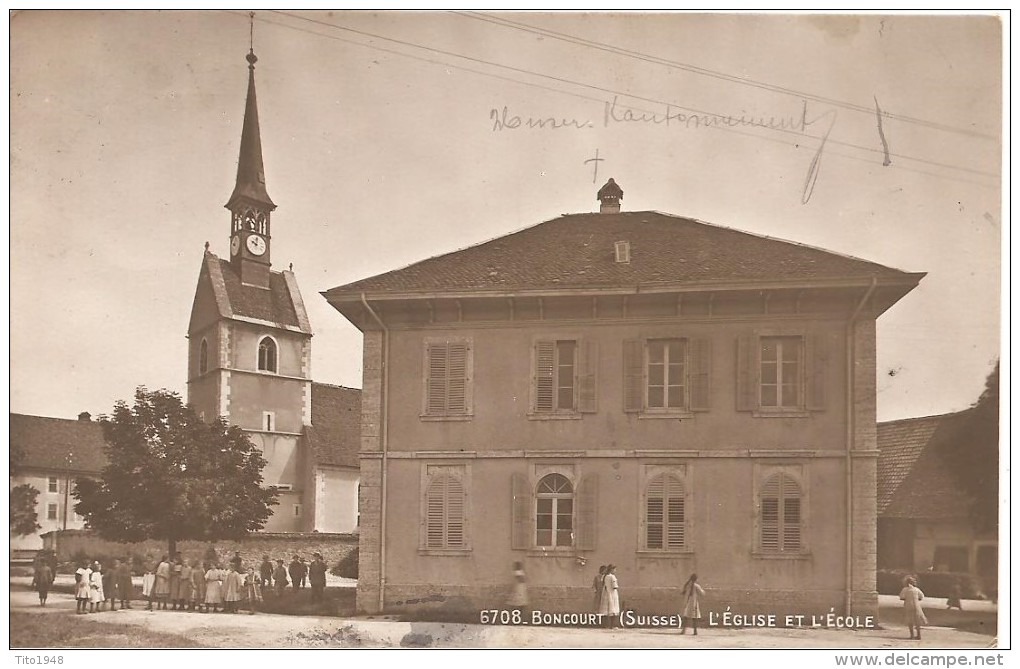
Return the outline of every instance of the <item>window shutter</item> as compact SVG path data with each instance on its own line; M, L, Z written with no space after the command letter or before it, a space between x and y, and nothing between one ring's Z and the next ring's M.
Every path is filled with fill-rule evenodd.
M779 501L782 481L784 477L780 474L770 477L760 491L761 515L760 525L761 539L761 551L775 552L780 550L779 526L780 522Z
M427 364L426 397L426 413L432 415L442 415L446 413L447 380L447 346L443 344L431 344L426 346Z
M578 377L579 384L578 403L578 410L582 413L597 413L597 372L599 364L598 341L584 340L579 342L580 350L580 371Z
M664 515L665 475L661 475L654 478L649 484L646 491L645 525L645 548L650 549L663 549L663 527Z
M446 548L456 549L465 547L464 516L464 489L462 481L458 478L453 476L444 476L446 487Z
M580 481L576 497L577 505L576 513L577 521L577 534L575 544L579 550L594 550L596 546L597 513L598 499L598 478L596 473L584 475Z
M683 483L672 476L665 477L667 488L665 492L667 521L666 534L666 548L673 550L683 549L685 545L685 495Z
M555 351L556 345L554 341L543 340L535 342L535 365L533 385L534 400L532 409L537 412L552 412L554 408L555 390Z
M426 494L426 516L425 547L431 549L439 549L444 548L444 499L446 491L445 481L447 477L440 476L430 481Z
M793 492L784 497L783 522L783 551L796 551L800 550L801 540L801 525L800 500L797 492Z
M512 520L512 528L511 545L512 549L528 549L531 543L530 536L531 524L530 520L531 498L531 492L528 479L524 474L514 473L512 477L512 498L511 502Z
M826 400L826 383L827 369L829 357L828 342L824 335L818 334L806 338L805 351L807 392L806 397L808 410L825 410Z
M707 339L690 339L689 344L690 386L690 411L709 411L710 401L711 353L711 341Z
M639 339L623 341L623 381L624 411L630 413L642 412L643 404L644 377L643 370L643 341Z
M752 411L757 408L757 382L758 374L754 364L757 359L755 348L758 338L750 336L742 336L737 339L736 411Z
M467 366L468 348L465 343L449 343L447 351L447 396L446 400L447 414L462 414L467 412Z

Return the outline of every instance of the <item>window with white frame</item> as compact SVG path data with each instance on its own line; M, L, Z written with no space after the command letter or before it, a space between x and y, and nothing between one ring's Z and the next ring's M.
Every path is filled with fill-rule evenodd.
M263 414L262 425L262 429L265 431L271 432L275 430L275 412L264 411Z
M553 473L540 478L535 493L536 512L535 516L536 524L535 545L539 547L573 547L574 519L574 490L571 481L562 474Z
M47 520L56 520L58 517L58 504L54 503L47 504Z
M686 549L686 532L685 487L682 473L677 471L666 471L654 475L646 482L644 513L644 550L680 551Z
M712 348L710 339L669 336L649 336L623 341L623 365L624 379L623 388L624 410L629 413L640 413L650 416L683 414L709 410Z
M760 406L764 409L795 409L803 406L803 338L798 336L783 336L781 337L761 337L760 342Z
M263 371L276 373L278 366L278 352L276 342L270 337L266 336L261 339L258 346L258 356L257 367L259 371Z
M759 524L759 549L765 553L796 553L802 551L802 493L801 486L793 476L785 472L778 472L771 475L762 483L759 494L759 507L760 511Z
M677 410L687 408L687 342L683 339L654 339L646 341L646 406L648 410Z
M423 482L422 517L423 529L420 548L427 550L465 550L469 549L466 526L467 480L466 474L467 470L466 465L426 465Z
M58 477L52 476L47 478L48 493L59 493L59 481Z
M578 343L576 340L545 340L536 342L535 354L534 399L533 410L537 413L574 412L577 408L576 378Z
M427 340L425 344L424 357L424 388L423 415L431 417L450 417L469 416L471 412L472 380L472 349L470 340Z

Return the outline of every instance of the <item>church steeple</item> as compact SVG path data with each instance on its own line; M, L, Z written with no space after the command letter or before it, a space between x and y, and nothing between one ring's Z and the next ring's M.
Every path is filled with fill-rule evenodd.
M230 245L232 265L239 274L243 283L264 288L269 288L270 248L270 214L276 207L266 190L254 74L254 66L258 59L251 48L246 57L249 70L247 96L242 130L236 182L233 192L225 207L231 211L231 241Z

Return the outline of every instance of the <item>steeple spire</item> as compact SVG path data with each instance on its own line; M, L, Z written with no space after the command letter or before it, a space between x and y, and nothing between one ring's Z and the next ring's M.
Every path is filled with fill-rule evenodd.
M240 198L246 198L248 204L261 205L271 211L276 207L266 191L254 74L255 64L258 60L252 47L246 57L249 67L248 87L235 188L225 208L234 210Z
M235 188L226 206L231 212L230 240L231 266L238 274L243 284L268 289L270 285L271 247L271 213L276 207L266 191L254 75L254 68L257 61L252 45L246 57L249 69L248 86Z

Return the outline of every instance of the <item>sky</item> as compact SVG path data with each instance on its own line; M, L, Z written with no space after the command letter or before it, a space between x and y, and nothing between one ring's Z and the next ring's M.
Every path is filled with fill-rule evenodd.
M316 381L361 387L361 335L317 293L570 213L595 211L597 188L613 176L624 190L623 210L656 210L820 247L928 276L878 320L878 418L884 420L961 410L975 402L1000 351L1001 235L1001 23L992 16L841 16L720 14L263 12L254 17L256 76L267 189L279 208L273 214L273 264L279 270L292 263L314 331L312 373ZM10 19L10 411L58 417L107 413L139 385L185 392L187 326L204 248L227 258L230 215L223 207L234 186L246 86L250 26L246 12L19 12ZM732 117L732 128L705 127L702 118Z

